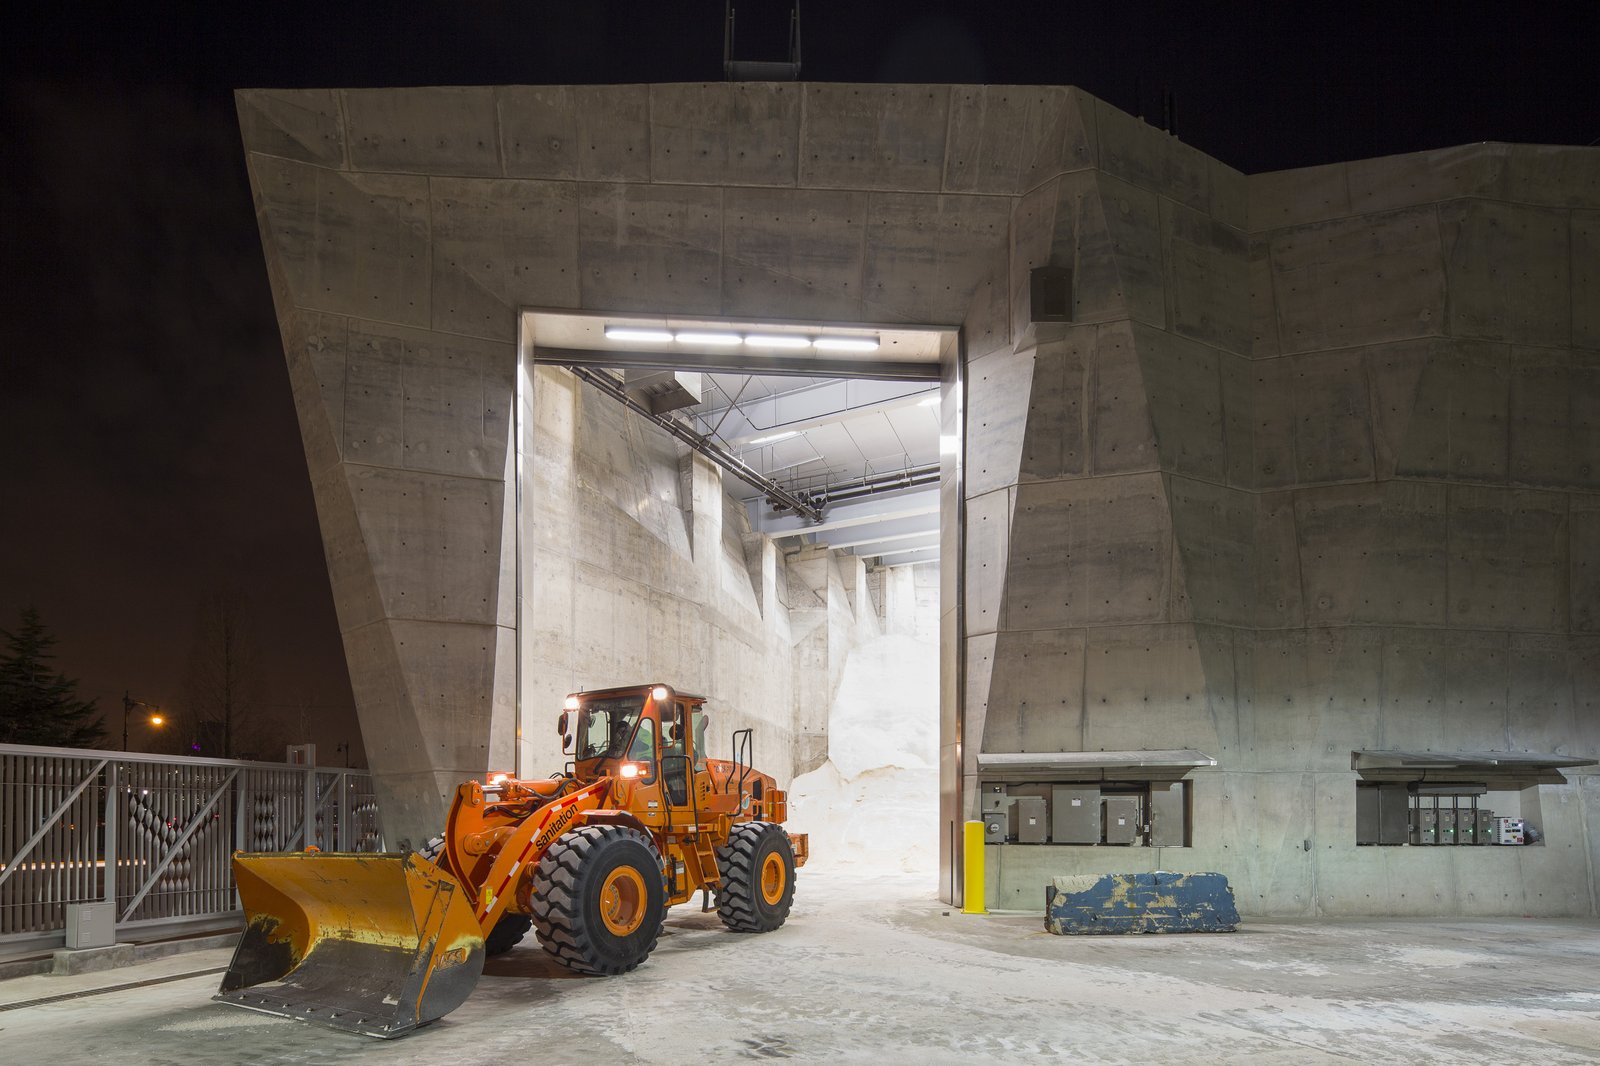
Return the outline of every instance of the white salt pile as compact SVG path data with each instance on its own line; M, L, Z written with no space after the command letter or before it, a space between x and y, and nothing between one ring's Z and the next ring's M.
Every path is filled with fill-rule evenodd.
M904 635L881 636L858 647L850 655L829 717L829 760L816 770L794 779L790 791L790 830L810 833L811 866L824 869L847 864L854 873L913 872L937 876L938 751L938 645Z

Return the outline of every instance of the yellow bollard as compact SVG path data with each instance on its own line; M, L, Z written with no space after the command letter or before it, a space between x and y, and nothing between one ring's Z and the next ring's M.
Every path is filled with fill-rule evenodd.
M962 914L986 914L985 899L985 854L984 850L985 828L983 821L966 821L964 825L964 902Z

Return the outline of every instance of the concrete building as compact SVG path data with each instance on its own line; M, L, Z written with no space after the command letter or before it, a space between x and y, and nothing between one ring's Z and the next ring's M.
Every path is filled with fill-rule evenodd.
M489 766L553 769L555 699L570 689L661 678L706 691L723 725L759 723L761 761L784 776L827 752L816 712L852 643L878 624L864 558L844 550L785 552L731 500L720 470L540 357L549 337L605 322L676 323L731 330L765 326L922 338L904 374L940 377L941 730L945 894L958 892L956 827L983 814L985 787L1045 800L1063 785L1134 800L1150 846L1011 844L992 846L990 898L1034 908L1051 873L1166 868L1222 870L1247 914L1596 914L1600 840L1600 396L1600 149L1487 144L1250 177L1073 88L737 83L693 85L242 91L237 97L256 205L364 735L394 839L433 832L454 782ZM1398 801L1406 817L1480 808L1538 824L1540 847L1385 846L1360 819Z

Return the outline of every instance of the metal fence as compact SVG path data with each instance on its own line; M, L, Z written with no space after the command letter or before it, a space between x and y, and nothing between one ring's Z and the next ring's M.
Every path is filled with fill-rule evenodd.
M233 922L240 915L230 861L233 851L294 851L313 845L325 851L381 851L383 846L370 774L358 770L71 749L0 745L0 950L62 939L68 902L113 902L119 934Z

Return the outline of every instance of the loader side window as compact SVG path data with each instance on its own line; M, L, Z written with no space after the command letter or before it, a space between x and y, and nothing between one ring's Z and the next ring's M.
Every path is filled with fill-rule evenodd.
M706 747L707 743L706 734L708 719L702 706L697 706L691 713L693 740L693 751L696 773L706 771Z
M646 718L640 722L635 733L627 754L627 760L647 764L642 776L647 780L654 777L655 743L655 724L652 719Z
M685 732L685 704L676 701L668 711L664 710L663 717L663 756L679 756L663 766L669 802L677 807L688 803L687 762L682 756L686 755Z

